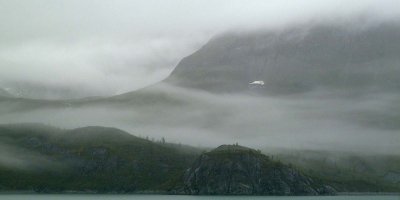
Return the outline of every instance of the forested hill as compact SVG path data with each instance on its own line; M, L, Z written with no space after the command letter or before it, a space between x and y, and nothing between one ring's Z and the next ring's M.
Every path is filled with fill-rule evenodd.
M130 192L147 190L156 191L165 191L173 186L187 166L192 163L196 156L196 152L188 147L157 142L139 138L118 129L102 127L87 127L70 130L65 130L34 124L27 125L6 125L0 126L0 146L1 150L0 165L0 190L30 190L40 192L55 192L68 190L94 192Z

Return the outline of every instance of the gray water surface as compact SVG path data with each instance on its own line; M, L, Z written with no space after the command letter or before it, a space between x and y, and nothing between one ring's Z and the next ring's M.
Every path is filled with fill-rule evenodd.
M400 196L323 196L301 197L281 197L259 196L186 196L164 195L88 195L90 194L84 195L79 194L67 195L48 195L26 194L20 194L16 195L10 194L12 195L0 195L0 200L63 200L67 200L71 199L76 200L231 200L229 199L238 200L291 200L355 200L400 200Z

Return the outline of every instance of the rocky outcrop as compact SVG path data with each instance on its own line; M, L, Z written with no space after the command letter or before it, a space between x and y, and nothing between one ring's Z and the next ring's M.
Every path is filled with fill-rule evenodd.
M186 172L184 176L184 189L186 194L211 195L313 195L334 194L335 190L329 186L323 185L302 174L297 170L281 163L272 160L268 157L255 150L240 146L234 145L223 145L210 152L202 154Z

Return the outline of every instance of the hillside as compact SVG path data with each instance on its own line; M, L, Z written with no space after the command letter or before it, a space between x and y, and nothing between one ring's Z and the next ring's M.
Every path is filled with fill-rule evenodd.
M400 156L394 155L365 154L352 152L303 150L287 150L281 149L279 150L273 150L273 158L281 161L281 162L295 166L309 176L321 180L335 188L339 191L346 192L384 192L396 192L400 191Z
M146 190L166 190L179 188L183 170L188 169L203 149L183 145L155 143L119 130L105 127L85 127L89 124L123 128L129 132L143 134L151 138L168 137L169 141L181 142L193 146L206 144L210 148L221 144L239 142L262 149L275 148L291 149L290 152L272 151L262 151L286 164L292 164L308 177L328 183L338 191L355 192L388 192L399 191L400 185L399 147L400 113L399 100L400 54L400 26L398 22L386 22L374 25L342 24L307 24L289 27L281 30L267 30L231 32L216 36L195 53L183 59L165 81L139 90L114 96L64 100L50 100L17 98L0 91L0 122L5 123L37 122L62 127L84 127L78 129L66 130L39 125L1 125L0 132L0 190L22 190L49 191L84 190L102 192L134 192ZM254 86L250 82L263 84ZM49 179L50 187L44 179Z
M336 192L333 188L316 181L302 174L298 170L271 159L255 150L236 145L223 145L211 151L203 154L202 154L191 167L186 172L184 181L185 187L185 191L190 194L211 195L325 195L331 195Z
M379 151L379 153L398 153L399 146L398 135L400 128L399 87L399 48L398 37L400 30L398 22L383 22L374 26L349 22L349 24L317 24L309 23L287 27L281 30L258 30L238 33L232 32L218 35L193 54L181 60L177 67L165 81L139 90L111 97L103 97L74 100L37 100L18 98L0 97L0 122L7 123L37 122L63 127L78 127L91 124L123 128L131 132L135 131L158 138L168 135L172 140L193 145L210 143L214 146L228 142L247 141L249 145L264 146L276 145L285 148L290 146L329 150L340 148L346 151ZM264 85L252 88L248 82L263 81ZM370 141L382 141L370 149ZM309 139L313 141L311 148ZM214 138L211 142L209 136Z
M348 93L355 92L361 93L373 91L399 91L400 85L398 78L400 74L399 60L400 45L399 41L400 31L400 22L387 22L376 25L355 24L357 22L348 22L348 24L336 24L332 23L318 24L304 24L288 27L282 30L263 30L238 33L230 32L216 36L200 49L182 60L168 78L166 82L189 88L194 88L218 93L245 92L249 90L249 83L260 80L264 82L260 93L277 94L288 94L308 92L316 89L333 90L343 90Z
M1 155L0 178L0 190L28 190L40 192L82 191L91 192L117 192L122 193L148 190L153 191L164 191L172 186L179 178L181 173L193 160L196 154L183 152L176 146L167 146L136 137L118 129L102 127L88 127L69 130L63 130L40 125L2 125L0 129L1 147L3 151Z

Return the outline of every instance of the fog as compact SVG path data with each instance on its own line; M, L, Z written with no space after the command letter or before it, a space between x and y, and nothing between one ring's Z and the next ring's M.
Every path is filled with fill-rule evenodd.
M3 123L37 122L65 128L73 128L92 125L97 125L117 127L138 136L158 139L165 137L168 142L183 143L195 146L212 147L227 143L230 144L237 143L257 148L279 148L361 152L391 154L399 154L399 136L398 115L400 111L397 106L399 95L385 94L373 94L361 96L357 98L339 97L331 98L329 93L317 90L309 93L286 96L277 96L269 97L254 95L219 95L200 91L184 89L164 84L160 84L140 92L97 101L60 103L55 105L30 103L26 102L2 102L3 113L0 118ZM13 108L15 104L20 105Z
M338 67L336 76L326 82L333 83L331 88L317 87L299 93L271 95L260 95L256 93L212 93L200 90L178 87L161 81L168 76L181 59L199 49L214 36L224 32L253 32L268 30L282 30L288 27L314 23L371 26L382 22L399 20L400 12L397 0L362 0L358 1L310 0L285 1L279 0L245 2L236 0L206 1L107 1L103 0L83 1L68 0L17 1L0 1L0 93L4 90L14 97L26 97L20 98L0 97L0 123L13 123L36 122L63 128L75 128L85 126L109 126L119 128L139 136L159 139L163 137L169 142L182 143L197 146L209 147L237 143L256 148L280 148L362 152L400 155L400 97L396 76L398 59L397 54L384 57L374 51L366 51L366 58L371 54L381 56L364 63L352 63L341 60L348 69L343 75ZM13 156L12 152L0 154L0 163L7 165L23 165L23 160ZM359 85L366 83L377 74L390 75L389 84L386 79L377 78L375 90L367 90L375 84L367 85L367 89L359 92ZM328 74L317 68L299 78L325 79L313 75ZM265 66L263 58L249 63ZM285 64L297 61L304 58L285 59ZM103 96L105 98L89 98L77 100L64 99ZM374 66L386 65L376 71ZM343 79L348 79L345 84L340 84ZM295 68L286 68L286 73ZM287 73L294 76L302 73ZM366 66L359 71L358 66Z
M166 2L162 1L86 1L68 0L56 1L48 0L37 2L16 0L0 2L0 77L0 87L15 96L44 99L77 98L88 96L108 96L135 90L155 83L167 77L182 57L186 56L198 49L210 38L219 33L229 30L241 31L245 30L274 29L310 21L331 21L340 22L355 18L361 21L377 22L399 17L396 0L376 1L378 0L342 1L330 0L326 1L310 0L284 1L278 0L245 2L240 0L202 1L185 1L175 0Z
M44 169L49 170L58 169L62 168L62 165L52 160L48 157L40 153L31 151L27 149L19 148L13 145L4 144L2 140L0 143L0 166L3 167L29 171L34 170L42 170Z

